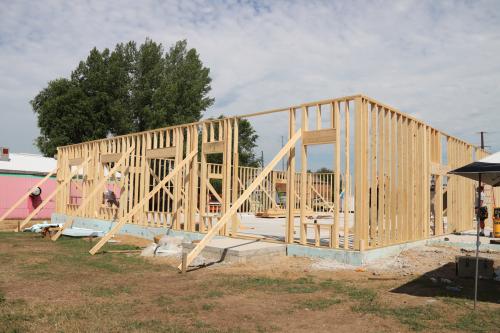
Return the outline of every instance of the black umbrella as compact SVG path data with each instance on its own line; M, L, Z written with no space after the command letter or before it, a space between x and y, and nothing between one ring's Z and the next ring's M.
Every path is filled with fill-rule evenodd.
M480 207L480 190L482 182L492 186L500 186L500 152L498 152L480 160L450 171L449 174L459 175L479 182L477 197L477 207ZM475 277L474 298L474 309L476 308L477 298L478 270L478 257L480 241L479 240L479 208L477 212L476 257Z
M461 167L448 173L458 175L465 177L478 181L481 179L481 182L493 186L500 186L500 152L498 152L480 160Z

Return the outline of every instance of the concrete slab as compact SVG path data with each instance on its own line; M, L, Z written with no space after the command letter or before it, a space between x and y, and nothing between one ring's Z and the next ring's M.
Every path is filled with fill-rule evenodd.
M250 261L258 261L269 260L273 258L286 256L286 245L282 244L272 243L259 240L246 240L230 238L221 238L211 240L201 252L201 256L206 259L212 260L216 262L222 262L222 261L243 263ZM196 243L183 243L183 252L186 253L190 252L196 245Z
M240 213L241 229L239 233L243 234L264 236L265 237L277 240L284 241L286 228L286 218L268 218L256 217L255 215L246 213ZM344 221L347 220L351 229L354 225L354 214L350 213L347 217L344 217L344 213L340 213L339 220L339 232L341 244L343 246L343 239ZM330 237L330 233L328 228L322 228L321 235L321 245L328 245ZM296 217L294 220L294 237L298 242L300 233L300 218ZM316 219L317 223L326 226L333 224L333 218L329 217L321 217ZM306 237L309 242L314 242L315 238L315 233L313 228L309 226Z
M432 245L438 245L447 246L466 249L469 250L476 250L476 230L470 230L468 231L462 232L459 234L451 234L443 236L436 237L429 240L428 243ZM480 251L500 251L500 244L490 244L490 240L495 238L485 237L480 237ZM486 228L484 234L489 235L492 229Z

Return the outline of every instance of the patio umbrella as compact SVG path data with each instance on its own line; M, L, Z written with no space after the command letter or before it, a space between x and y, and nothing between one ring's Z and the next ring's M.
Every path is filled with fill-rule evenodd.
M479 182L477 197L477 207L480 207L480 193L479 188L483 182L494 187L500 185L500 152L491 155L478 161L471 163L456 169L449 172L451 174L462 176ZM476 239L476 260L475 275L474 298L474 309L476 309L477 297L478 271L478 264L479 260L478 257L480 241L479 240L479 208L478 210L477 216Z
M449 174L453 174L458 175L469 178L478 181L481 176L481 182L493 186L500 186L500 152L496 153L491 155L478 161L471 163L456 169L449 172Z

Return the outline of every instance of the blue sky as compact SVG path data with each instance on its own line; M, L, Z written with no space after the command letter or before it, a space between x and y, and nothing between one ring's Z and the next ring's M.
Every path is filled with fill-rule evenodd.
M131 40L140 42L149 37L168 46L180 39L187 39L189 46L198 50L205 65L211 68L213 95L217 101L205 116L240 114L293 105L309 101L362 93L373 97L421 119L435 127L473 143L478 143L477 130L491 131L486 137L493 150L500 150L500 110L500 1L249 1L112 1L0 1L0 146L9 146L15 152L36 152L33 142L39 132L29 102L50 80L68 75L93 47L112 48L116 43ZM268 157L281 145L281 131L273 120L259 124L260 146Z

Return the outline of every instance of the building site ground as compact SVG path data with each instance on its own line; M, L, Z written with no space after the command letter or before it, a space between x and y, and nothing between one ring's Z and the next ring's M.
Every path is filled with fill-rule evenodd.
M352 267L321 259L282 257L263 262L241 264L219 263L180 274L176 268L178 258L143 258L138 250L149 243L145 240L121 236L116 243L108 244L94 257L87 252L92 246L88 240L65 238L53 243L37 234L27 233L1 232L0 240L0 332L7 332L216 332L397 332L426 331L455 332L497 332L500 319L500 293L498 281L480 279L478 311L472 311L473 280L457 278L455 274L455 256L467 254L465 250L443 246L423 246L408 250L393 258L361 267ZM487 251L480 255L499 261L500 254L494 251Z

